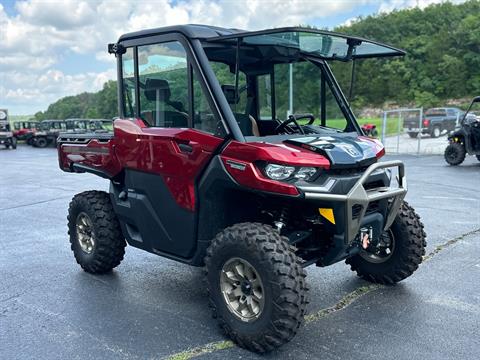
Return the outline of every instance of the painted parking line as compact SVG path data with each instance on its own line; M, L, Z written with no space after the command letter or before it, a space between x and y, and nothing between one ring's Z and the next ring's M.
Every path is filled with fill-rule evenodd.
M473 230L458 236L446 242L435 247L430 253L423 257L423 262L430 261L433 257L446 248L457 243L458 242L462 240L466 237L480 233L480 229L477 229Z
M336 303L329 307L321 309L311 314L306 315L304 319L306 325L320 320L328 316L333 313L343 310L361 297L378 289L386 287L385 285L373 284L362 286L347 294ZM213 342L170 355L164 358L166 360L188 360L202 355L232 348L236 346L233 342L229 340ZM423 262L427 262L443 250L457 243L467 237L473 235L480 233L480 228L463 234L435 247L432 251L423 257Z
M165 358L167 360L187 360L192 358L210 353L221 350L223 350L235 347L235 344L229 340L224 341L212 342L202 346L197 347L181 352L171 355Z
M384 286L377 284L369 284L371 285L362 286L347 294L341 299L337 303L330 307L322 309L314 313L306 315L304 319L306 324L308 324L319 320L333 313L344 309L361 297L367 294Z

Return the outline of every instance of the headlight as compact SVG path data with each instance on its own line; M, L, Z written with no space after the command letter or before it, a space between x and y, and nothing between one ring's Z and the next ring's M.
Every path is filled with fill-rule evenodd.
M317 171L317 169L313 167L302 167L298 169L298 170L294 175L295 178L308 181Z
M318 169L314 167L296 167L283 165L273 164L268 164L264 167L264 171L267 177L273 180L278 180L297 179L307 181L311 179L317 172Z
M265 172L268 177L273 180L284 180L289 178L295 170L295 167L290 166L286 166L274 164L268 164L265 168Z

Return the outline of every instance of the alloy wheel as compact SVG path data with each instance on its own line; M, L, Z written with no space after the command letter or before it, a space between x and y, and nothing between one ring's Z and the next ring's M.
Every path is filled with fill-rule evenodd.
M263 283L258 273L252 265L246 260L239 258L232 258L223 265L220 276L220 285L222 294L229 311L242 321L246 322L250 322L259 318L262 313L265 304Z
M76 229L77 237L80 247L85 253L90 254L92 253L95 245L95 239L92 222L86 213L82 212L78 214L76 221Z

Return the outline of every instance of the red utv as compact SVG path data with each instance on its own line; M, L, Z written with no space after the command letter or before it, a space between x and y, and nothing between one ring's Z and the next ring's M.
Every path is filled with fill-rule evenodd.
M32 139L36 131L38 124L38 122L34 121L20 121L18 122L14 122L13 125L14 129L13 131L13 135L17 140L24 141L28 144L32 145Z
M368 124L364 124L361 126L362 130L365 134L366 135L373 138L377 138L379 134L378 135L378 130L375 124L367 123Z
M364 136L327 62L402 55L402 50L363 39L324 31L300 28L287 28L252 32L197 25L186 25L147 30L124 35L108 48L118 59L119 115L111 134L66 134L59 137L58 151L60 169L69 172L88 172L110 180L110 192L88 191L76 195L70 204L68 222L71 247L77 261L85 271L98 274L110 271L122 261L126 244L190 265L205 267L211 308L225 333L241 346L257 352L269 351L292 339L303 321L307 305L307 287L304 268L313 264L323 267L345 260L360 277L376 283L393 284L411 275L421 263L425 245L425 232L417 214L403 199L407 191L404 164L399 161L379 162L385 151L380 142ZM392 171L398 171L398 182Z

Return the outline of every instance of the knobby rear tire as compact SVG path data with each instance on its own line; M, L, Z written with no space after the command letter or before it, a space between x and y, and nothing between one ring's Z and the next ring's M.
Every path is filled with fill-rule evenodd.
M68 232L71 245L71 249L78 264L87 272L95 274L100 274L108 272L120 264L123 259L125 252L126 242L122 234L119 222L115 213L108 193L100 191L87 191L76 195L74 197L70 203L68 218ZM93 233L95 237L95 244L91 253L87 253L83 251L78 240L76 226L77 218L80 213L86 214L92 223Z

